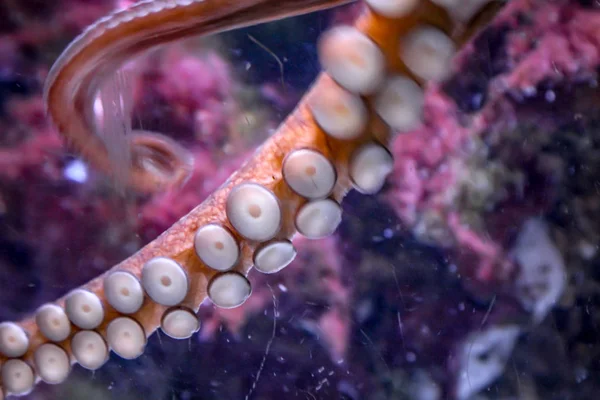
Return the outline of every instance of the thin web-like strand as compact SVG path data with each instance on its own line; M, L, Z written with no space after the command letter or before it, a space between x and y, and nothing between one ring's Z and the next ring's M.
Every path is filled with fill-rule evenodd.
M248 35L249 39L252 41L268 53L275 59L278 64L280 71L280 75L281 83L283 90L287 90L286 89L284 78L284 65L280 58L271 50L266 46L260 42L255 38L251 35Z
M261 374L263 370L273 342L276 334L277 322L278 311L277 310L277 302L275 294L271 286L267 284L268 287L271 292L273 301L273 323L272 334L268 342L258 371L255 379L249 391L245 397L245 400L249 400L259 381Z
M486 322L495 304L497 296L495 295L494 295L479 327L478 332L481 333ZM476 340L476 339L475 335L469 346L469 349L467 357L467 380L470 388L471 387L472 387L470 378L469 373L470 361L469 363L471 356L473 347Z
M99 125L97 131L107 149L109 158L113 167L113 179L118 190L124 191L132 163L131 148L131 139L132 129L131 114L133 106L132 85L131 73L120 69L104 83L99 92L99 98L102 109L98 119Z

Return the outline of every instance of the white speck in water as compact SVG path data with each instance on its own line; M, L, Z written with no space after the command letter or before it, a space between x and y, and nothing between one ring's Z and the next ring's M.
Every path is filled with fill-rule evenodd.
M529 86L522 88L522 93L527 97L532 97L536 95L537 93L537 88L536 88L533 86Z
M389 228L386 228L383 233L384 237L387 239L389 239L393 237L394 235L393 230Z
M579 252L580 256L586 260L590 260L595 257L597 250L598 252L598 246L593 244L586 241L581 241L579 244Z
M279 287L280 291L285 292L289 291L288 290L286 286L280 283L279 285L278 283L278 289Z
M416 354L412 352L407 352L406 355L406 360L411 363L415 362L416 360Z
M192 397L191 393L188 391L184 391L181 395L181 400L190 400Z
M80 160L74 160L67 164L64 170L64 176L68 179L79 183L83 183L87 180L88 176L88 168L85 163Z
M584 368L583 368L580 367L575 369L575 378L577 383L581 383L587 379L588 377L588 371Z
M328 379L326 378L325 378L320 381L319 381L317 386L315 388L316 391L320 391L323 386L324 385L329 383Z
M556 96L555 92L551 90L547 90L545 93L545 98L547 102L551 103L555 101L556 97Z

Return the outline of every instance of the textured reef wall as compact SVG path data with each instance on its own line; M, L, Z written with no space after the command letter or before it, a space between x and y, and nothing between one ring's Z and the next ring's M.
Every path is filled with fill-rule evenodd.
M251 393L253 398L326 399L425 399L517 396L525 398L591 398L598 392L600 352L597 336L600 220L600 128L597 81L600 52L600 10L594 1L512 1L455 59L453 76L444 84L427 86L424 128L398 136L394 143L395 169L382 196L369 197L352 194L344 203L345 219L338 235L323 241L298 241L299 259L275 277L250 273L256 291L241 308L221 311L207 304L200 309L201 331L185 343L154 334L143 357L127 363L115 356L95 375L78 367L66 383L56 386L40 385L29 398L239 399ZM46 3L31 1L0 3L0 145L0 320L15 320L100 273L158 235L218 187L295 104L303 88L318 72L310 37L334 20L346 20L357 4L328 15L309 16L200 41L193 40L153 52L123 68L130 80L136 127L166 132L191 149L196 160L193 175L181 190L150 196L125 194L67 150L45 116L40 90L50 65L69 40L92 21L127 2L71 0ZM247 36L282 37L274 46L291 46L308 60L302 68L291 64L282 87L277 63Z

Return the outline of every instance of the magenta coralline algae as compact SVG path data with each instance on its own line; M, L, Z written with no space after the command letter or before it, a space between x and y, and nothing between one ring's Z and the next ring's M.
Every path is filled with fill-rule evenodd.
M563 102L551 86L573 85L578 83L595 85L596 74L600 53L600 39L597 33L600 15L572 2L523 1L510 3L486 30L468 44L458 56L455 62L458 73L443 85L430 85L426 98L425 127L398 137L394 147L397 163L387 198L401 219L418 236L455 250L461 260L460 269L484 285L488 280L510 280L512 268L506 258L508 244L499 231L497 236L492 235L486 221L497 219L499 210L510 206L510 198L527 177L489 155L489 145L499 132L516 129L520 122L519 109L532 98L543 96L548 104ZM538 214L540 204L531 204L529 209L522 207L519 218Z

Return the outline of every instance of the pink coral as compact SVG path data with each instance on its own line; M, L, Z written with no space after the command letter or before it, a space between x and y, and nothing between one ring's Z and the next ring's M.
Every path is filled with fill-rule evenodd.
M484 67L494 71L486 84L488 90L486 103L482 109L474 113L465 114L445 91L446 87L434 84L427 86L424 126L416 131L398 136L393 145L393 152L397 160L394 172L390 179L391 187L386 198L401 219L409 226L415 228L422 220L435 216L451 234L453 240L437 238L441 244L454 246L455 253L462 259L472 261L461 267L481 283L487 284L495 280L504 280L511 276L512 266L506 258L503 239L490 237L483 226L473 227L461 219L471 206L458 203L466 188L463 175L471 168L468 163L477 156L479 138L513 125L515 112L506 101L506 95L526 97L533 95L538 84L544 81L557 81L568 75L574 80L594 76L594 70L600 62L600 43L598 32L600 16L571 4L533 0L512 3L503 9L489 30L511 28L501 35L506 45L495 43L503 48L493 48L496 54L504 49L502 67L498 67L498 60L490 59ZM476 37L456 57L456 68L466 68L467 64L476 60L473 55L479 51ZM521 24L517 21L518 15L528 15L536 19L535 23Z
M137 105L133 112L146 122L145 129L164 130L164 120L168 118L172 123L168 130L177 137L189 140L195 140L211 145L221 145L229 130L228 123L237 111L235 108L234 89L231 79L231 70L225 61L212 51L200 50L193 52L181 45L174 45L150 55L136 63L135 68L139 77L134 84L134 103Z

